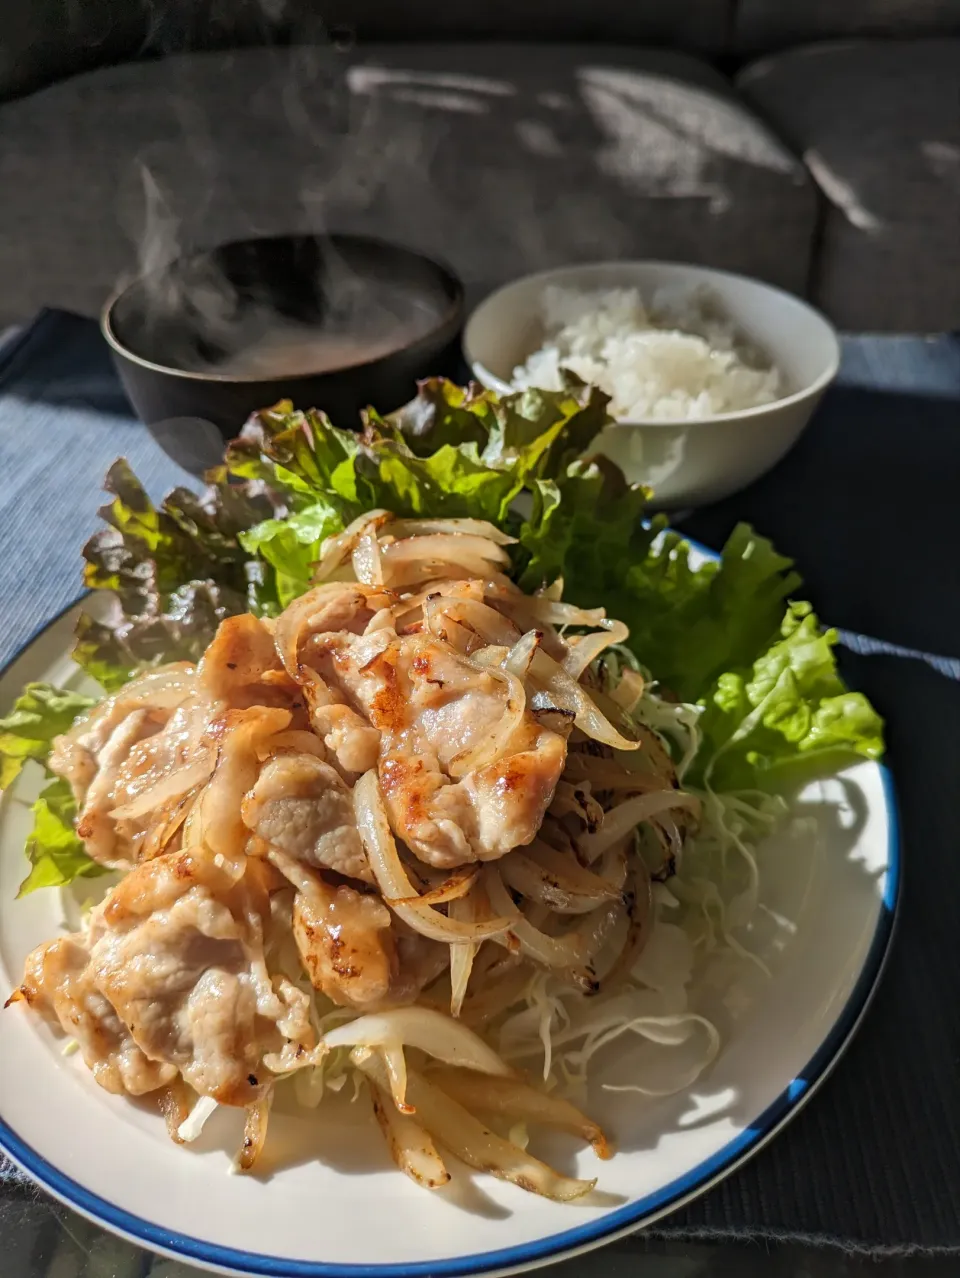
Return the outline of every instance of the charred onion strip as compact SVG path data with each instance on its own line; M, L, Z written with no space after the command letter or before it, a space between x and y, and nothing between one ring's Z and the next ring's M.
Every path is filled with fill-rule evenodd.
M453 945L450 949L450 965L451 995L450 1012L453 1017L459 1018L468 986L475 959L480 947L479 942L470 942L463 944ZM455 921L469 924L476 922L479 915L479 904L475 892L451 902L448 909L449 917Z
M213 772L216 764L216 751L208 747L201 758L195 759L176 769L128 802L111 810L110 815L114 821L138 818L165 805L205 782Z
M168 1086L156 1093L158 1107L165 1121L167 1132L174 1143L183 1144L184 1140L179 1130L189 1117L191 1090L180 1076Z
M437 1189L448 1183L451 1178L432 1139L422 1126L406 1113L398 1112L391 1101L390 1094L379 1087L373 1078L368 1077L374 1114L383 1134L395 1165L417 1184L427 1189Z
M376 772L372 770L361 776L354 789L354 802L358 830L380 890L396 914L414 930L432 939L450 943L478 941L500 935L510 927L510 918L497 918L471 923L460 922L438 913L431 905L400 903L418 896L400 859L383 803Z
M479 1110L501 1117L541 1124L559 1129L580 1137L592 1146L598 1157L605 1160L612 1157L613 1152L601 1128L570 1103L560 1097L548 1094L521 1080L493 1078L460 1069L444 1068L430 1071L428 1078L439 1086L451 1098L471 1111Z
M264 1086L262 1096L247 1108L243 1140L236 1159L237 1170L241 1172L250 1171L258 1160L262 1152L267 1134L269 1115L273 1097L273 1085Z
M320 559L314 566L314 581L323 582L350 557L354 549L366 533L377 531L392 520L393 516L385 510L375 509L360 516L349 524L342 533L326 539L322 545Z
M562 666L544 651L540 649L534 653L531 664L531 673L542 686L555 700L557 706L574 713L574 722L586 735L615 749L632 751L639 748L640 742L628 739L618 732L576 680L565 671Z
M605 627L602 632L567 639L568 653L563 662L564 670L575 679L579 679L591 663L613 644L622 643L629 637L629 630L622 622L604 620L601 624Z
M397 1110L405 1114L411 1114L415 1112L414 1107L406 1104L407 1070L406 1061L403 1046L399 1044L381 1046L381 1050L390 1083L390 1089L393 1102Z
M386 903L392 907L399 905L409 906L418 905L435 905L454 902L466 897L477 881L480 871L479 866L469 866L460 868L438 885L421 894L415 894L409 897L393 900L386 898Z
M413 1006L364 1015L328 1031L322 1040L328 1051L341 1046L375 1048L402 1046L418 1049L448 1064L466 1067L488 1074L511 1076L513 1071L477 1034L449 1016L432 1008Z
M577 846L588 862L592 862L625 837L641 823L661 814L677 809L685 809L698 815L700 808L699 800L695 796L682 791L667 789L628 798L617 807L606 813L602 827L597 833L584 835L577 839Z
M522 953L543 967L563 969L569 981L588 993L595 993L598 987L596 975L590 965L625 912L625 907L619 893L617 899L591 912L580 929L557 936L551 936L539 929L514 906L497 870L488 866L485 884L492 907L506 914L509 906L515 911L510 923L510 932L519 942Z
M390 529L399 539L436 533L456 536L469 535L487 540L498 546L516 545L516 539L504 533L493 524L487 521L470 518L445 519L424 519L411 518L394 520Z
M484 1025L518 1002L523 996L532 979L530 971L519 964L495 980L485 978L477 992L469 996L462 1005L461 1016L464 1021L474 1026Z
M573 815L586 826L588 832L592 833L601 827L604 817L604 809L591 793L589 783L582 783L577 787L567 779L561 778L555 790L553 800L550 806L551 813L556 816Z
M614 985L620 980L628 976L647 944L653 925L653 906L651 877L645 865L638 858L634 858L627 909L629 924L623 947L609 970L603 977L604 988Z
M601 904L618 898L620 894L609 882L582 866L572 854L565 854L537 840L529 848L513 852L500 863L501 876L508 885L528 898L548 906L559 913L574 914L586 913Z
M572 1201L590 1192L596 1184L595 1180L579 1180L564 1176L489 1130L440 1088L415 1071L409 1071L409 1095L417 1110L418 1121L438 1143L470 1166L515 1184L526 1190L559 1202ZM357 1067L371 1078L382 1091L386 1092L384 1067L381 1059L373 1053L354 1052L351 1058Z

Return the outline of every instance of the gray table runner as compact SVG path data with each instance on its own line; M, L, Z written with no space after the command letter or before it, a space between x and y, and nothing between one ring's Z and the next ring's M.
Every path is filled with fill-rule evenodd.
M960 343L954 338L932 339L848 339L840 383L828 396L814 424L790 457L751 489L686 520L684 529L716 546L737 518L748 518L798 560L819 613L849 632L845 671L889 720L891 762L900 794L906 859L906 884L900 928L885 981L853 1046L808 1106L775 1141L724 1183L656 1227L663 1236L811 1240L869 1252L960 1251L960 971L956 941L960 875L960 646ZM0 351L0 664L79 593L80 545L95 527L100 479L115 455L126 455L154 497L186 476L132 419L93 324L49 313ZM0 1196L28 1192L13 1169L0 1165Z

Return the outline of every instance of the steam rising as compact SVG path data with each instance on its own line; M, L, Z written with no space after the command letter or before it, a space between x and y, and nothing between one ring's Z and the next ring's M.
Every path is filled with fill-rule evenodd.
M328 234L327 209L332 193L353 195L358 205L368 204L372 140L366 136L375 99L351 94L340 57L348 42L324 40L270 49L273 70L263 83L250 85L250 127L256 127L260 94L279 89L288 128L305 145L311 160L292 176L289 198L292 231L308 230L317 238L312 252L307 244L294 262L276 262L272 256L257 265L241 257L198 250L212 246L203 213L224 196L222 164L214 142L216 121L206 118L186 73L170 104L170 116L179 125L179 138L155 144L137 158L133 199L127 199L126 220L136 239L138 271L136 315L131 308L121 340L144 357L190 370L213 370L239 376L285 376L360 363L417 339L434 327L448 299L414 279L385 276L374 263L359 260ZM255 194L256 173L251 173L246 191L229 186L234 216L231 238L253 238L262 233L245 194ZM204 187L186 208L177 208L172 177L185 159ZM287 13L286 0L260 0L265 21L272 23ZM417 164L421 139L411 136L397 140L409 164Z

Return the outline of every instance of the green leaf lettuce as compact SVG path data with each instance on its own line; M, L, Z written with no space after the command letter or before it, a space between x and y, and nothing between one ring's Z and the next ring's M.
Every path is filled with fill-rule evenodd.
M630 627L630 648L665 690L683 700L700 703L718 784L758 784L796 758L843 750L875 757L880 743L880 723L863 698L845 691L835 668L832 634L821 635L807 605L790 605L801 582L791 563L746 524L734 529L717 563L696 564L684 539L647 515L648 489L629 485L615 465L590 453L607 422L607 396L572 379L563 392L531 391L500 397L488 391L429 378L411 403L386 417L369 410L359 431L341 430L319 411L297 412L286 401L255 415L231 444L202 498L178 489L155 507L123 462L113 466L106 485L113 498L102 512L107 525L87 546L86 584L112 592L115 606L105 619L81 618L76 658L109 690L147 663L199 656L222 617L245 610L272 616L308 588L323 542L368 509L383 508L399 515L489 519L514 536L512 575L528 591L564 578L564 597L584 607L602 606Z
M698 765L702 778L718 790L774 784L778 776L804 762L855 754L876 760L883 753L883 722L863 695L846 689L837 671L833 651L837 636L834 630L822 630L808 603L794 603L788 608L777 638L745 669L723 673L702 700L705 709L700 723L705 735Z
M96 877L106 872L104 868L90 858L75 830L76 807L68 782L58 778L46 787L33 805L34 825L24 847L32 868L19 889L18 896L22 897L39 888L66 885L79 877Z
M27 759L46 762L54 738L67 731L79 716L87 711L94 703L93 699L73 691L59 689L47 683L32 682L26 685L8 715L0 720L0 790L8 788L19 774Z
M95 704L91 698L75 691L60 689L45 683L28 683L10 713L0 721L0 788L7 788L16 779L27 760L34 760L45 767L55 738L70 729L76 720ZM91 876L104 872L89 856L75 831L76 805L69 785L57 777L46 787L33 805L34 825L24 848L32 867L20 890L21 897L39 887L65 884L80 876Z

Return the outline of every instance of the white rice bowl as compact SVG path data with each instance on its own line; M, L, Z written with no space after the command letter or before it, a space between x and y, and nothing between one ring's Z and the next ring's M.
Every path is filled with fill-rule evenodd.
M539 303L544 343L513 371L514 387L562 390L564 368L611 395L610 411L617 420L699 420L773 403L788 393L779 370L726 319L706 288L680 292L663 288L654 291L647 303L637 288L580 289L550 285L544 289Z

